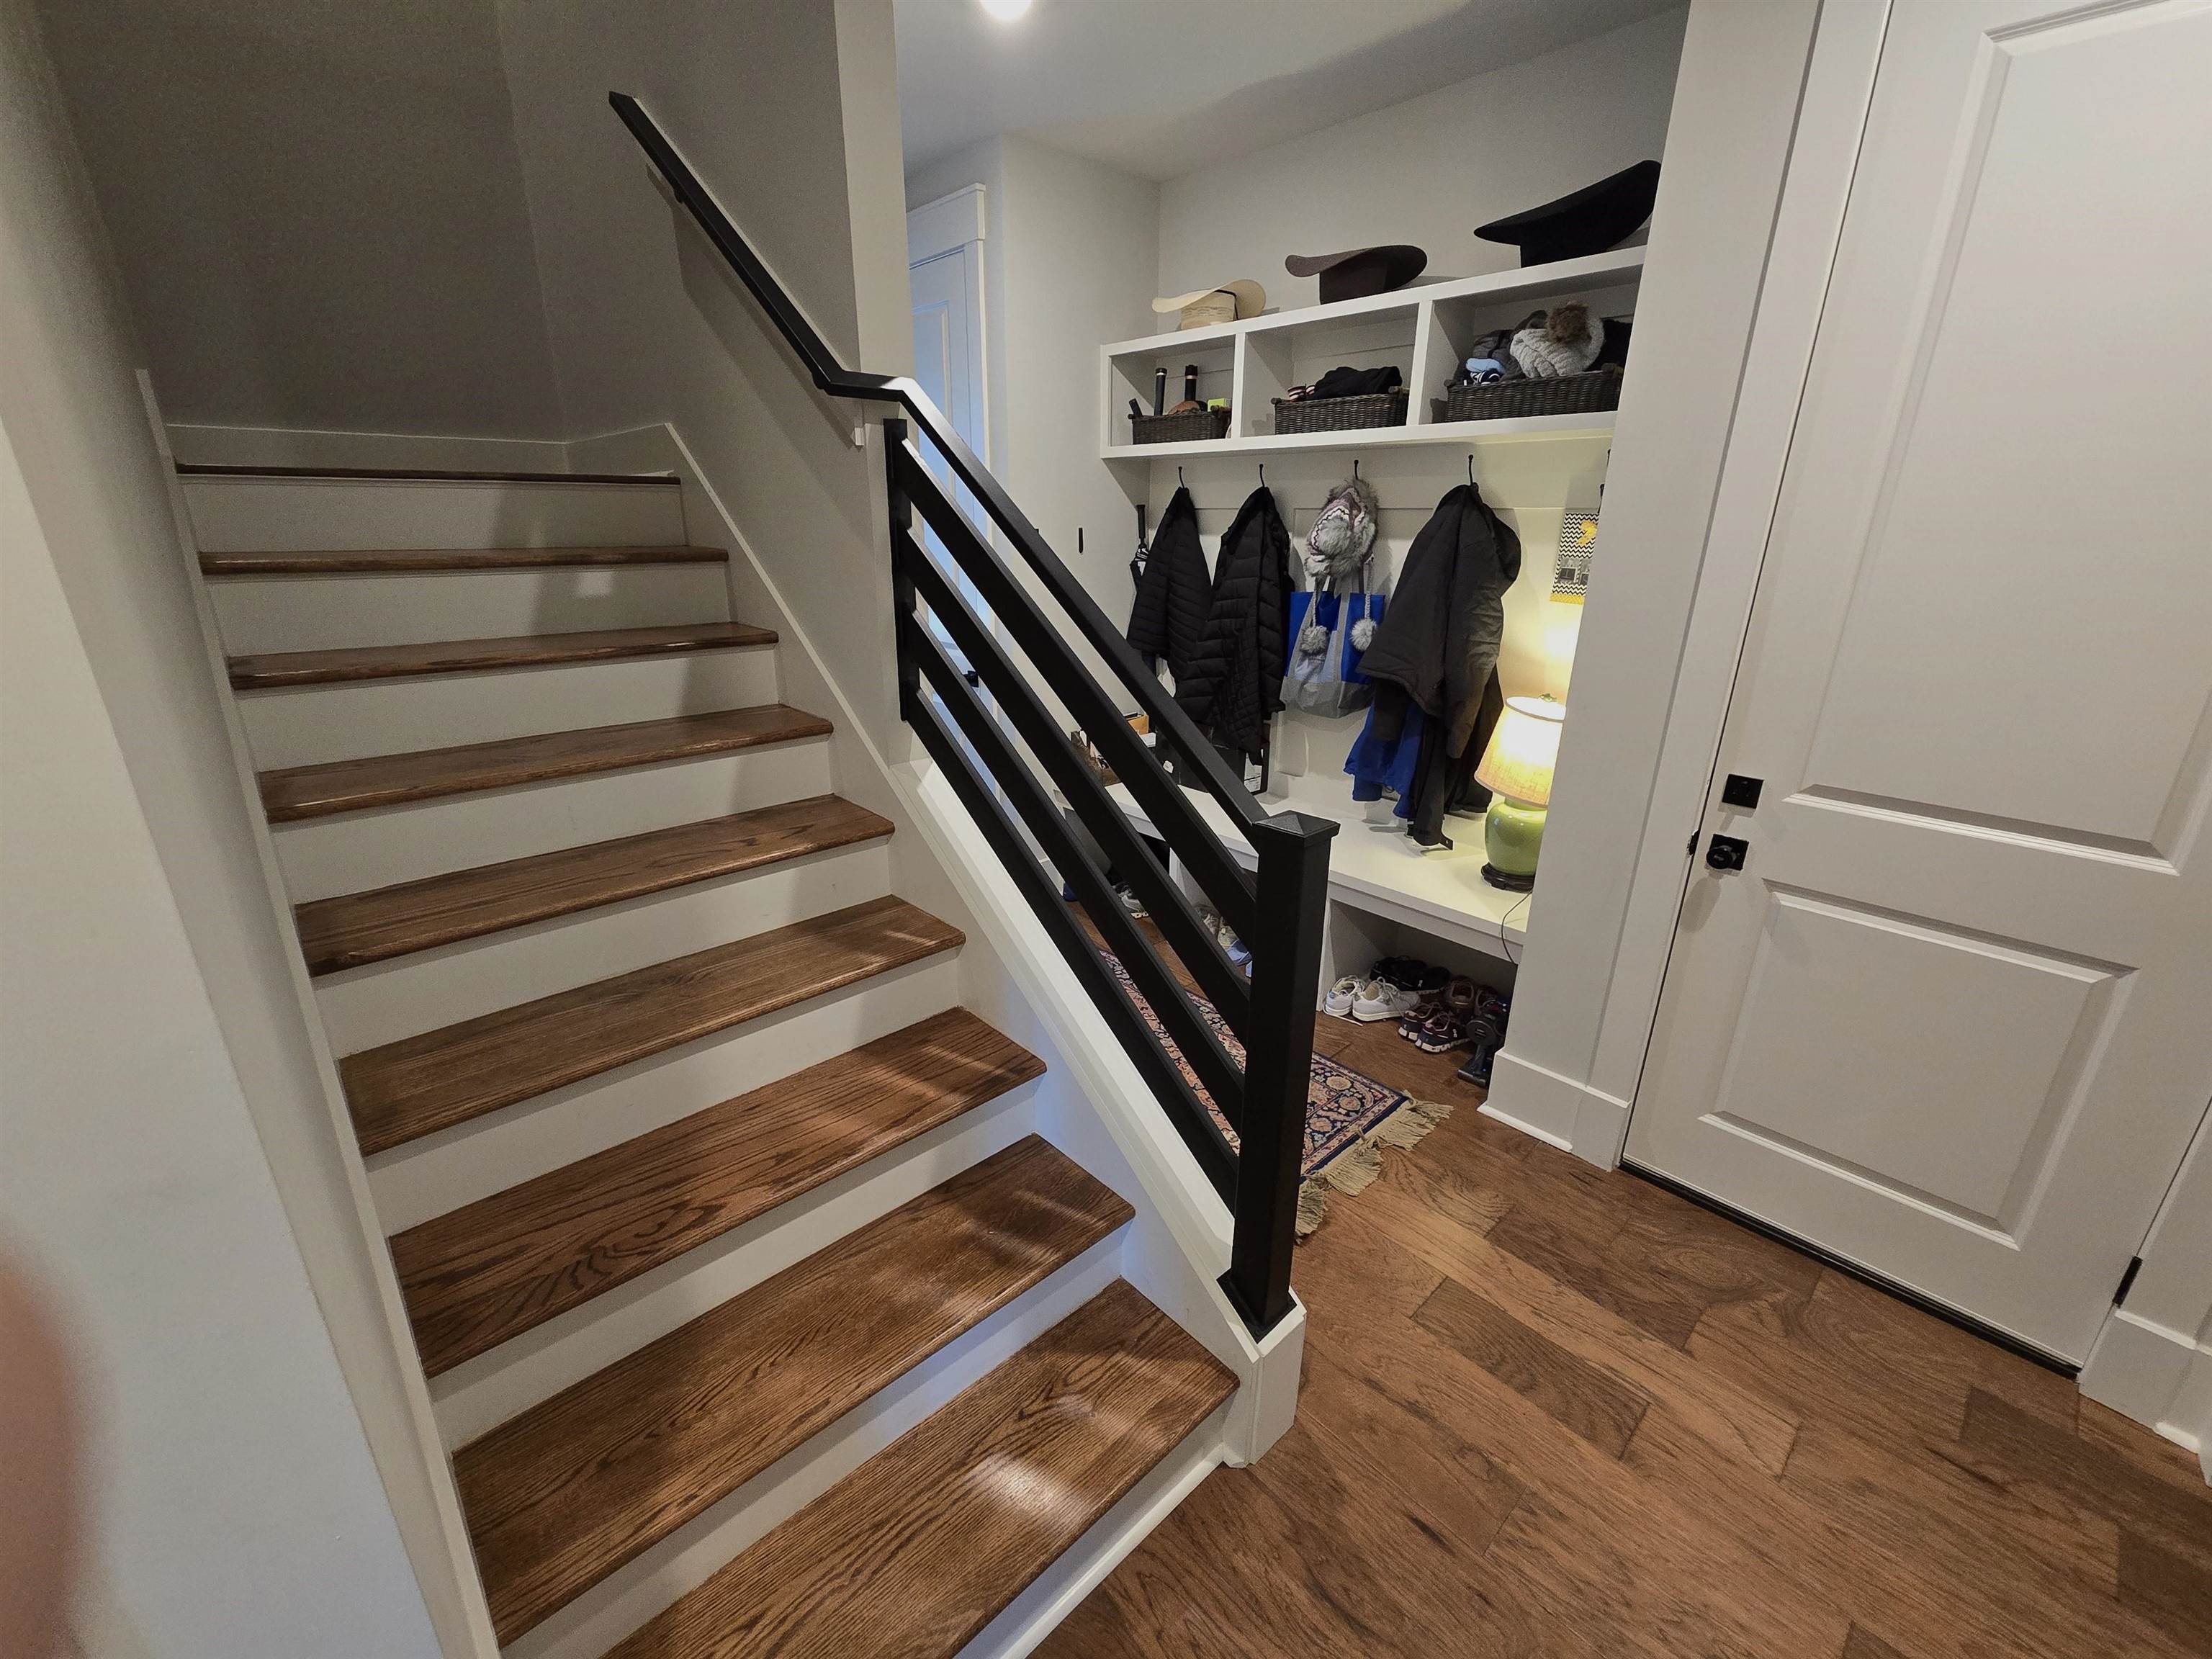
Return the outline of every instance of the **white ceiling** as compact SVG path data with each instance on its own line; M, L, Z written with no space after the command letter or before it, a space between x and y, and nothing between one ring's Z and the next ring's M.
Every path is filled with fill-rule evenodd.
M975 0L894 0L905 161L909 170L1000 132L1020 133L1153 179L1169 179L1633 22L1680 0L1040 0L1011 25L992 20Z

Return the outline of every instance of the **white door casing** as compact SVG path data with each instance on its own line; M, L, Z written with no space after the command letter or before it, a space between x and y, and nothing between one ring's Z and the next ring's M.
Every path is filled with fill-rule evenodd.
M909 274L916 381L974 453L989 465L983 245L986 231L984 185L975 185L908 211ZM954 481L948 461L924 441L918 448L924 465L951 490L957 505L988 538L992 532L987 518L968 491ZM922 543L975 614L988 619L988 613L971 580L950 562L934 532L921 525ZM938 619L929 615L924 623L955 661L963 661Z
M2212 1091L2212 854L2203 843L2212 791L2211 319L2203 272L2212 262L2212 9L2173 0L2086 11L2040 0L1955 0L1893 9L1726 731L1706 828L1749 841L1747 868L1692 879L1629 1135L1628 1157L2067 1359L2082 1358ZM1755 812L1718 805L1721 775L1765 781Z

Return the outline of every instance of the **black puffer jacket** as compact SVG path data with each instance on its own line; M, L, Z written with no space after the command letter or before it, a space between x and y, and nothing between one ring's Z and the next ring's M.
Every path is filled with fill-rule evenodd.
M1265 748L1269 719L1282 706L1280 693L1286 658L1285 614L1291 585L1288 532L1263 486L1249 495L1219 544L1208 615L1188 675L1178 678L1176 700L1197 726L1219 746L1256 758Z
M1211 605L1212 585L1200 544L1193 503L1187 489L1178 488L1161 518L1137 587L1126 637L1129 645L1151 661L1164 658L1179 689L1188 674Z

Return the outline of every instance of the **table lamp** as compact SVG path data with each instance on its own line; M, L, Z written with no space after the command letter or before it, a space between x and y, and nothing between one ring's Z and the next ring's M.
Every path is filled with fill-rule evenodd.
M1475 774L1477 781L1493 792L1485 825L1487 860L1482 872L1486 882L1506 890L1524 891L1533 889L1565 711L1564 705L1550 698L1509 697Z

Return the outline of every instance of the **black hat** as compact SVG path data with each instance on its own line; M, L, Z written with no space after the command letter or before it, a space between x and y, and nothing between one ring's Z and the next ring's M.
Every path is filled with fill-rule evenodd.
M1594 254L1617 246L1647 220L1653 208L1661 169L1659 161L1646 160L1550 203L1484 224L1473 232L1478 237L1521 246L1522 267Z
M1401 287L1425 270L1427 255L1421 248L1407 245L1383 245L1316 256L1291 256L1285 260L1287 271L1297 276L1319 275L1321 302L1326 303L1381 294Z

